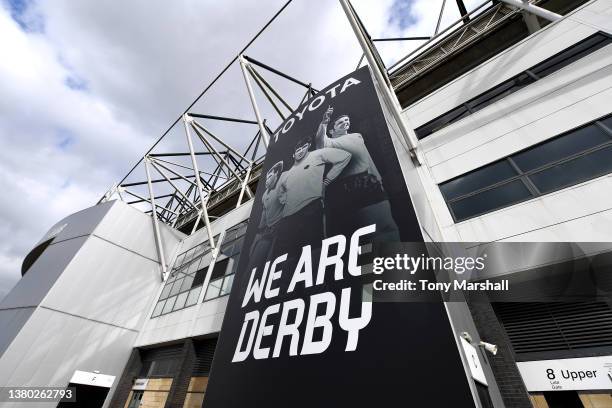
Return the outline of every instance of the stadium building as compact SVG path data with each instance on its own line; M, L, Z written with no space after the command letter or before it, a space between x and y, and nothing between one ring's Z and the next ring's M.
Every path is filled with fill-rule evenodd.
M214 116L188 110L175 125L182 131L183 147L174 151L151 148L135 168L95 205L60 220L40 239L23 261L21 280L0 304L0 387L75 387L82 402L58 406L171 408L205 407L211 368L240 257L250 255L243 245L257 187L265 188L264 149L275 132L266 125L253 90L255 86L277 110L292 110L262 74L279 76L304 88L304 101L317 96L316 88L242 54L233 61L241 67L254 110L256 120ZM402 173L396 176L407 187L424 242L459 242L468 253L477 243L528 242L540 248L548 243L568 243L569 259L552 250L536 256L527 249L510 257L494 276L476 275L473 280L502 277L511 281L545 282L545 265L582 261L610 270L607 256L612 242L612 0L515 0L486 2L468 13L460 0L461 20L447 27L437 27L435 35L392 67L385 67L363 25L348 3L342 2L378 86L387 119L402 122L390 130ZM475 407L594 408L612 407L612 299L589 302L447 302L449 325ZM246 149L236 149L207 127L211 120L232 126L252 126L254 137ZM421 392L423 402L446 390L433 384ZM610 288L609 274L596 276ZM21 407L19 402L0 402L0 406ZM36 406L57 406L57 402L38 402ZM238 395L243 390L224 385ZM215 165L204 169L203 159Z

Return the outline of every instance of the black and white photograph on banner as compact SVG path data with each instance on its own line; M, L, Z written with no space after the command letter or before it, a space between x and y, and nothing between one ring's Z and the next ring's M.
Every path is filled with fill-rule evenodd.
M338 115L331 121L334 108L330 105L323 115L322 120L312 135L306 135L297 141L292 156L276 163L267 171L265 179L265 190L261 198L262 204L261 218L257 237L253 242L251 250L251 263L258 264L258 260L266 259L274 245L274 231L278 228L279 234L290 236L298 222L309 226L299 238L306 243L313 242L367 225L376 224L376 231L372 237L379 241L399 242L400 237L383 184L383 180L372 158L361 133L351 128L351 120L347 114ZM285 171L285 163L292 163Z
M403 374L405 364L423 359L423 364L434 354L444 357L432 363L445 372L461 378L463 368L442 302L372 303L372 274L366 273L374 245L401 242L424 242L402 174L386 119L369 70L365 67L340 79L301 104L271 136L262 172L265 177L255 196L245 240L248 256L240 258L212 368L206 403L210 407L236 407L254 403L273 407L332 406L349 402L354 406L393 405L406 400L420 405L432 400L431 394L399 395L396 390L408 379L423 389L428 389L441 380L434 371ZM460 400L465 407L472 405L467 381L452 379L452 375L443 385L457 391L454 398L442 393L435 398L439 406ZM230 382L242 390L240 394L233 393L222 385ZM409 326L411 330L397 330L397 321ZM423 338L414 338L413 332L426 333Z

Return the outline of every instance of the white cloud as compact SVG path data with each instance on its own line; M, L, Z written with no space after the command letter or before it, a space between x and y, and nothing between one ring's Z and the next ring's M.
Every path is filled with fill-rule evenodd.
M26 3L26 10L11 10L11 2L0 5L0 33L3 55L0 59L0 136L3 148L0 153L0 298L19 277L20 265L25 255L51 225L71 213L94 204L107 188L121 177L189 103L285 1L281 0L250 2L240 1L186 0L171 2L143 0L115 2L58 0ZM246 54L321 88L355 68L361 52L337 0L294 1ZM354 5L374 38L432 33L441 1L426 0L356 0ZM253 117L240 71L235 65L194 109L201 112L239 117ZM379 44L381 52L387 61L393 61L417 45L403 42ZM210 127L237 145L246 143L244 127L225 128L213 122ZM303 89L268 75L268 79L286 93L293 104L300 99ZM176 128L165 142L167 146L177 145L184 136ZM445 22L458 17L458 13L448 4ZM401 9L410 14L409 18L392 17L392 13ZM271 107L263 107L266 116L273 116Z

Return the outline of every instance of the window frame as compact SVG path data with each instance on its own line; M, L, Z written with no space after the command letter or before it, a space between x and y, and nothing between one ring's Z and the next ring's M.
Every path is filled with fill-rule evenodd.
M598 31L559 52L487 90L463 103L458 105L420 126L414 129L417 139L421 140L452 124L456 123L463 119L520 90L546 77L555 73L598 50L612 44L612 35L602 31ZM435 127L436 122L455 111L462 108L468 110L457 117ZM523 84L519 78L527 76L531 80ZM514 88L518 88L500 97L497 92L502 94ZM600 40L585 47L588 42L592 42L600 36ZM482 98L486 99L477 104L474 102ZM551 67L557 67L556 69L550 70ZM548 71L543 74L542 71Z
M564 185L543 193L529 177L558 165L568 163L581 157L587 156L600 150L608 148L612 145L612 130L605 125L602 121L612 118L612 113L589 122L516 152L510 155L448 180L438 185L448 209L455 223L464 222L482 215L486 214L559 191L572 186L609 174L609 172L600 173L587 177L582 177L567 185ZM604 134L608 136L608 141L604 142L581 151L547 163L527 171L522 171L512 158L524 152L581 130L592 125L598 127ZM475 213L467 217L462 218L458 218L453 209L452 204L459 201L516 181L521 181L532 195L520 200L488 210ZM514 176L508 178L447 200L442 191L443 184L445 184L503 161L507 161L513 168L516 173Z
M198 244L177 255L176 259L171 272L168 278L164 283L164 287L160 293L151 313L150 319L170 314L198 304L201 293L204 288L203 284L211 262L210 260L206 260L206 256L211 253L211 249L208 239ZM240 245L238 251L234 246L238 244L240 240L244 241L249 219L246 219L227 229L222 242L219 243L221 254L223 246L231 246L231 255L220 260L229 259L227 270L232 272L225 274L214 281L221 280L221 284L220 293L227 276L234 275L242 249L243 241ZM192 287L181 291L184 281L187 276L193 276ZM182 307L175 310L176 300L185 293L187 294ZM204 272L204 279L200 284L193 286L197 274L203 270ZM174 300L171 310L163 313L169 298ZM171 295L174 286L179 279L181 282L178 292ZM197 290L198 294L195 298L195 302L190 304L191 293ZM195 262L199 263L193 272L186 273ZM229 292L201 302L229 295ZM162 300L162 293L166 291L166 287L170 287L165 296ZM220 233L213 238L217 241L220 235ZM158 305L163 302L163 305L158 309ZM208 291L209 282L206 291ZM158 314L154 313L158 310Z
M235 276L235 268L238 262L230 257L224 259L230 259L226 268L226 272L231 271L214 280L209 281L209 283L206 289L206 293L204 294L203 303L211 301L229 295L231 291L231 287L233 286L233 280ZM220 282L219 291L214 297L206 298L207 295L212 283ZM232 278L232 282L229 287L227 293L222 293L225 281Z

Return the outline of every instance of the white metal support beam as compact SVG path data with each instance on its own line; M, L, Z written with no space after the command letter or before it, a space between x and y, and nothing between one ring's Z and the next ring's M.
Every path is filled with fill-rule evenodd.
M226 148L237 156L244 160L248 162L250 162L250 160L233 148L219 137L215 136L212 132L205 128L205 127L195 120L193 120L193 124L198 127L202 130L204 131L211 137Z
M222 162L239 181L242 181L242 179L238 173L234 169L210 143L210 142L206 141L205 137L198 130L198 128L202 129L205 132L210 136L214 136L199 124L193 120L192 127L194 123L198 126L193 128L198 136L206 146L214 152ZM247 193L249 196L251 199L253 196L252 192L247 187ZM220 141L216 137L215 140ZM250 162L247 158L247 162Z
M183 115L183 122L193 167L197 186L198 186L198 192L200 196L201 212L196 220L196 226L199 222L200 218L204 218L205 224L207 231L211 248L214 249L215 245L207 209L208 195L204 196L204 189L201 181L196 158L195 155L191 135L189 129L189 125L192 119L186 115ZM196 228L194 226L194 232Z
M150 160L150 163L159 174L166 179L166 180L186 201L193 209L197 210L196 206L171 180L155 162L154 160Z
M205 295L208 289L209 284L210 280L219 252L221 248L221 244L211 250L211 260L206 273L205 278L202 284L202 288L199 296L197 304L201 304L204 300ZM218 238L218 242L222 243L225 237L226 231L227 230L223 230Z
M151 205L152 205L152 215L154 230L158 253L159 259L161 265L162 273L161 280L165 281L167 274L166 260L165 259L163 244L162 242L156 208L155 199L149 166L150 157L145 157L144 162Z
M556 21L562 18L562 16L556 13L550 11L538 6L534 5L530 3L526 0L500 0L503 2L512 6L514 6L524 10L528 12L552 22Z
M253 165L251 162L250 164L245 175L242 185L239 197L237 203L236 208L240 207L246 189L247 193L251 192L250 191L248 187L248 183L252 169ZM249 197L252 198L251 194Z
M256 101L254 92L250 81L248 77L248 73L246 67L248 63L241 54L239 60L240 65L244 78L249 96L256 118L262 137L266 150L268 147L270 138L265 127Z
M362 49L368 62L370 69L379 85L381 91L399 128L403 138L408 147L409 152L417 164L421 164L420 156L416 150L417 142L416 135L407 128L401 115L401 109L395 93L391 91L389 81L385 74L381 70L376 60L372 51L372 44L366 37L359 24L357 18L347 0L339 0L342 7Z

